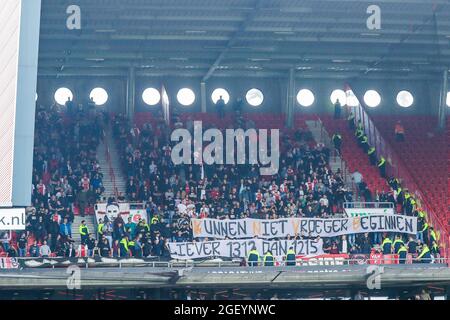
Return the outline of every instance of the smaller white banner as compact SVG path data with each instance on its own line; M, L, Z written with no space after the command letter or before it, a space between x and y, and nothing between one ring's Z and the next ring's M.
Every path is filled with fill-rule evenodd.
M345 208L344 210L348 217L359 217L373 215L380 215L384 214L389 215L393 215L394 213L394 209L392 208Z
M140 219L147 219L147 213L145 209L131 209L130 203L115 203L107 205L106 203L98 203L95 207L95 211L97 222L99 218L104 219L106 214L110 220L114 220L119 214L126 223L129 217L131 217L133 222L138 223Z
M0 230L25 230L26 218L25 212L25 208L0 208Z
M172 242L168 244L172 259L191 259L213 257L246 258L250 250L256 248L261 257L270 250L275 257L280 257L285 256L289 248L292 246L297 255L307 256L312 255L318 255L323 254L322 243L314 240L290 240L268 241L260 239L252 239L248 240L223 240L199 242Z

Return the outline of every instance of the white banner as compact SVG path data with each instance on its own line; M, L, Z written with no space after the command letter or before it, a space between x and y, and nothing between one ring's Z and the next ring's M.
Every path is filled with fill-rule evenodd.
M25 212L25 208L0 208L0 230L25 230L26 219Z
M258 237L267 239L276 238L284 238L297 235L314 237L318 236L325 237L332 237L349 234L373 232L391 232L413 234L417 234L417 218L401 215L386 215L373 215L357 217L326 219L304 218L293 218L266 220L262 219L239 219L233 220L203 219L191 219L194 237L204 237L220 239L229 238L237 239Z
M117 216L121 215L122 219L127 223L128 217L131 217L133 222L138 223L140 219L147 219L147 213L145 209L132 208L131 203L113 203L108 205L105 203L99 203L95 205L95 211L97 222L101 217L103 220L106 214L110 220L114 220ZM143 205L134 205L132 206L143 207Z
M394 213L394 209L392 208L344 208L344 211L348 217L366 216L371 215L375 215L388 214L393 215Z
M319 242L312 240L290 240L268 241L260 239L250 239L248 240L223 240L199 242L172 242L168 244L172 259L191 259L213 257L246 258L249 252L255 246L261 257L270 250L275 257L280 257L285 256L290 247L292 246L297 255L319 255L323 254L323 250Z

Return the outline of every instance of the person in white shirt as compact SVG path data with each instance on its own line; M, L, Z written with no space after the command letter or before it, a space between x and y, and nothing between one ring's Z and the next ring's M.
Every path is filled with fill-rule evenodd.
M363 176L357 169L352 175L352 179L356 186L361 190L361 185L363 181Z
M39 250L41 258L42 257L49 257L51 253L51 249L50 248L47 244L47 241L44 240L42 245L41 246Z
M342 236L341 245L341 253L345 254L348 253L348 244L347 239L345 235Z
M355 170L355 171L352 175L352 180L353 180L355 184L359 185L362 182L363 178L362 174L357 170Z
M322 195L324 196L319 200L321 206L324 207L328 207L329 205L329 201L326 195Z
M187 206L182 202L180 202L177 207L180 214L185 214L187 209Z

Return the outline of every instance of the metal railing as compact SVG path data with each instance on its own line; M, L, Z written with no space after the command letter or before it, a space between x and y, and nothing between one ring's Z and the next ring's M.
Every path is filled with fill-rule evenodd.
M315 124L320 126L321 134L320 138L320 142L324 144L330 151L330 159L335 163L337 158L340 158L340 169L342 176L343 180L346 181L351 180L350 172L346 163L341 154L336 150L328 132L327 132L323 123L321 119L318 116ZM346 186L353 191L353 192L357 199L359 196L359 190L353 181L350 183L346 183Z
M417 254L409 255L409 257L403 261L405 263L399 263L399 257L392 255L386 256L382 256L375 258L368 257L350 258L334 257L320 258L296 259L296 266L287 266L285 260L279 261L276 260L273 267L287 267L294 268L312 266L334 266L357 265L382 265L399 266L406 265L427 266L440 265L447 267L449 266L449 259L444 257L432 257L428 263L419 262L417 259ZM242 265L240 261L223 261L219 260L211 261L197 261L189 260L167 261L141 261L137 262L136 259L121 259L114 262L97 262L89 261L88 258L78 258L74 264L87 268L122 268L129 267L138 268L142 267L157 268L166 268L170 269L179 268L219 268L217 269L231 267L235 268L252 267L248 265ZM44 268L48 269L65 268L70 264L59 265L55 264L44 266L25 267L28 268ZM23 260L36 260L36 258L14 258L18 261ZM255 266L264 267L262 260ZM56 258L47 258L51 260Z
M395 207L394 203L390 202L345 202L344 204L344 208L360 209L369 208L377 209L380 208L380 209L393 208Z
M109 145L107 140L106 133L105 134L104 140L106 152L106 158L108 163L109 169L110 179L111 177L111 182L113 185L114 194L117 199L118 195L118 189L116 183L115 175L114 171L112 167L111 157Z

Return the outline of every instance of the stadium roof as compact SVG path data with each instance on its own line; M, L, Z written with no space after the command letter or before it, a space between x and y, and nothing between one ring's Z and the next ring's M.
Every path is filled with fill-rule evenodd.
M356 76L374 77L427 78L436 78L438 72L450 67L450 0L202 0L80 0L76 1L58 0L42 0L42 11L39 68L39 74L51 76L78 75L126 75L129 67L134 65L138 75L165 76L193 76L206 79L212 76L265 76L270 77L287 76L289 68L295 68L304 77L319 77L344 78ZM66 29L67 7L72 4L78 4L81 8L81 30L70 30ZM368 30L366 22L371 14L366 11L373 3L381 8L381 30Z

